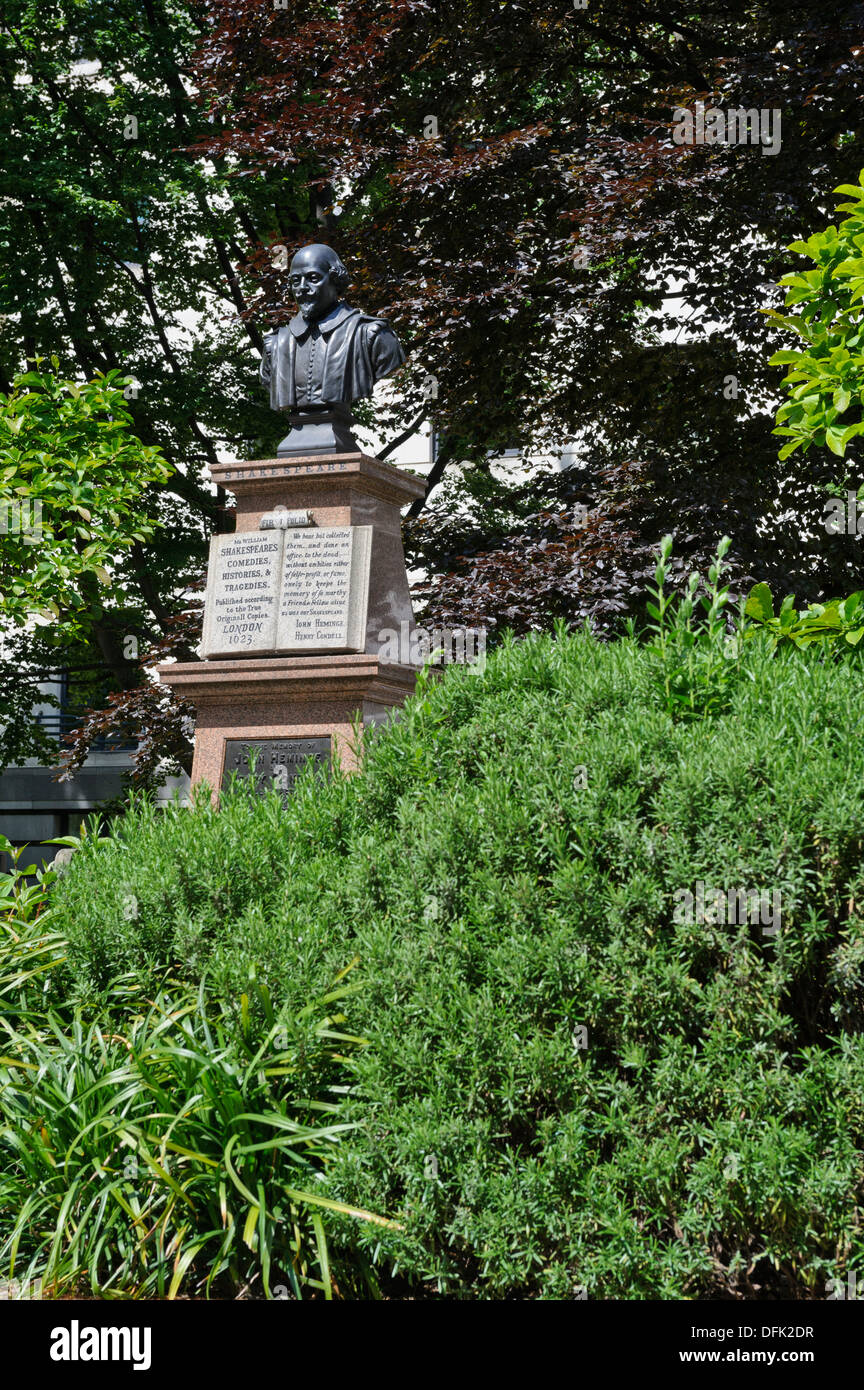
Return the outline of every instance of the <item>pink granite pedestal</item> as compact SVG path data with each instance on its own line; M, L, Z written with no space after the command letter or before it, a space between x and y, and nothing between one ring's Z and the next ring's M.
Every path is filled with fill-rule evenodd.
M329 455L212 465L212 479L233 492L237 500L237 532L258 530L262 515L279 507L308 510L316 526L372 526L369 594L364 651L308 655L245 656L159 666L160 679L196 708L195 750L191 784L206 782L216 795L222 784L227 740L263 740L331 737L331 760L350 772L358 765L352 725L358 719L365 725L383 722L413 691L417 668L380 659L382 630L411 631L413 618L401 537L401 508L425 492L423 480L361 454Z

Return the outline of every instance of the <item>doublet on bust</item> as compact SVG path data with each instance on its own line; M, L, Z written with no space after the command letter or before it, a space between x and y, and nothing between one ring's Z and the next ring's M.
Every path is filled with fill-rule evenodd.
M302 406L321 403L322 399L319 394L322 377L321 369L323 352L322 344L326 341L317 323L311 323L307 333L298 338L295 353L295 366L294 377L297 405Z
M405 355L387 319L366 314L340 301L322 320L310 323L299 313L287 324L265 336L265 349L260 371L262 383L269 387L271 407L278 410L295 410L310 406L351 401L369 396L376 382L396 370L405 360Z

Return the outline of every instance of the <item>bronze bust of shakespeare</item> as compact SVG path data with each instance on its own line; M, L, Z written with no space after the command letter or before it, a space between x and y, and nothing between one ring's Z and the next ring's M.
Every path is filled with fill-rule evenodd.
M271 408L289 413L292 429L276 450L279 457L316 452L356 452L359 448L351 433L351 402L371 395L375 383L395 371L405 360L405 353L386 319L367 314L350 306L341 298L350 280L345 266L330 246L313 243L296 252L288 276L299 311L289 323L266 335L260 373L263 384L269 388Z

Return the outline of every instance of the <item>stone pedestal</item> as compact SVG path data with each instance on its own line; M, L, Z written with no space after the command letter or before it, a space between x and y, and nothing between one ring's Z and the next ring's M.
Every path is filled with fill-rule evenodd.
M401 508L425 493L424 481L357 452L213 465L212 478L237 496L236 542L214 537L205 606L204 661L159 666L159 676L197 709L192 786L205 780L217 793L232 770L248 776L250 754L260 783L273 779L286 791L308 756L320 762L336 760L349 772L357 766L352 724L381 723L413 691L416 667L392 662L392 633L410 634L413 618L400 530ZM338 597L346 618L330 622L295 615L317 613L330 594ZM261 619L251 623L232 621L246 612ZM272 537L276 552L263 538Z

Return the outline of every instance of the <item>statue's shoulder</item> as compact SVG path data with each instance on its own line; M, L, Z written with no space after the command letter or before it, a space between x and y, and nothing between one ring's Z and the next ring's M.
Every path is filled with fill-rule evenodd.
M382 316L378 315L367 314L362 311L358 311L361 323L365 326L370 336L376 335L380 333L388 333L395 336L394 330L388 319Z
M287 325L279 325L266 332L262 335L265 350L269 352L273 349L281 338L284 338Z

